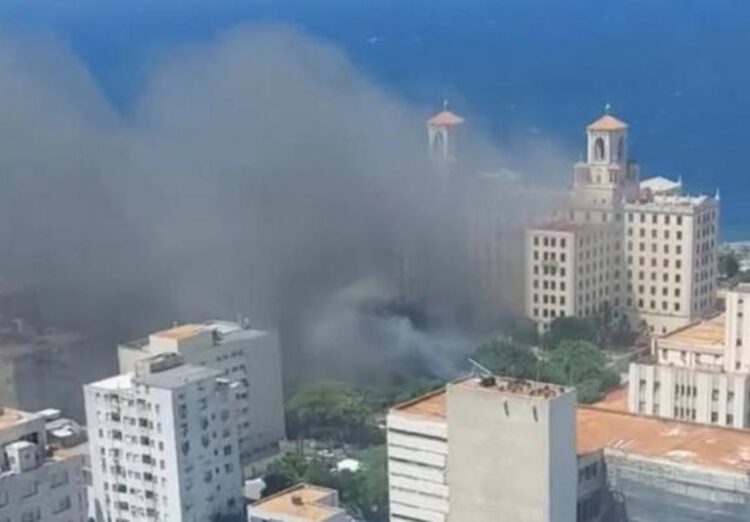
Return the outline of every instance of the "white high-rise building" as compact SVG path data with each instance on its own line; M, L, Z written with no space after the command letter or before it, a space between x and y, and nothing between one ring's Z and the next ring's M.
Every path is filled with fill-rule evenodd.
M523 520L529 522L573 522L576 518L577 490L577 468L575 430L576 393L572 390L548 384L488 377L484 378L473 377L448 384L447 389L396 407L389 412L387 433L390 510L392 522L418 521L431 522L477 522L501 520Z
M96 513L101 521L186 522L209 522L218 515L239 515L244 509L241 503L242 477L234 405L246 392L243 385L222 377L222 372L202 366L185 365L178 354L164 354L136 362L134 372L116 376L86 385L84 391Z
M48 522L85 522L87 518L87 501L85 480L83 475L84 454L72 448L53 448L48 444L44 415L24 412L3 407L0 411L0 521L27 522L41 521Z
M718 197L683 195L681 181L675 182L659 177L640 181L638 166L628 158L628 125L607 113L587 127L587 159L575 165L573 186L568 207L547 223L527 230L526 253L526 314L544 329L556 318L566 314L589 318L608 306L615 318L625 318L635 330L645 324L653 333L662 334L711 314L715 305L714 299L717 277Z
M726 293L726 312L700 321L653 339L651 361L631 363L629 371L628 407L631 412L717 425L750 428L750 285L741 285Z
M118 347L119 368L121 373L133 372L137 361L159 354L179 353L187 364L206 366L218 370L228 379L247 383L247 393L237 405L236 417L240 448L240 456L247 475L256 475L264 459L279 452L279 443L286 438L283 400L281 358L278 337L275 333L253 329L237 323L214 320L199 324L185 324L152 334L147 338L124 344Z

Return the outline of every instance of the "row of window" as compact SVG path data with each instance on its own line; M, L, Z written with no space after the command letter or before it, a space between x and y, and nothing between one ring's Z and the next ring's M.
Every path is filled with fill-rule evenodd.
M632 223L639 222L643 224L647 223L647 217L650 213L651 217L650 221L652 224L659 224L660 221L666 225L672 224L673 216L669 214L663 214L648 212L627 212L627 219L628 223ZM679 215L674 216L674 222L680 227L683 223L683 216ZM658 219L661 215L662 219Z
M558 309L542 308L540 313L540 308L533 308L532 312L533 318L538 318L553 319L559 317L565 317L565 309Z
M559 297L555 295L551 295L543 294L541 300L543 304L559 304L563 306L566 304L566 300L565 295L560 295ZM539 303L539 297L537 293L533 293L533 303Z
M534 246L539 246L540 244L545 247L556 247L559 245L560 248L565 248L567 244L566 238L560 238L545 236L533 236L533 242Z
M672 239L671 230L665 229L663 232L663 239L668 240ZM674 239L681 241L683 238L683 232L678 229L675 233ZM650 237L655 240L658 239L658 233L657 229L651 229ZM638 237L642 238L646 238L646 229L640 227ZM629 227L625 230L628 237L633 237L634 233L633 234L634 228Z
M670 258L663 258L661 264L663 269L670 269ZM682 263L681 259L674 259L674 269L678 270L682 268ZM643 256L639 256L638 261L638 266L642 267L646 266L646 258ZM652 257L649 264L651 268L656 268L658 264L658 258ZM632 267L634 264L634 260L633 256L628 256L627 261L628 265Z

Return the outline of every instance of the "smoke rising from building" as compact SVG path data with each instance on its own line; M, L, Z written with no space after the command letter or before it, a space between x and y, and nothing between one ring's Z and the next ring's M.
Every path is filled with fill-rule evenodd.
M372 280L389 281L400 249L411 236L435 245L445 245L446 200L434 198L435 173L425 159L424 119L430 108L409 106L367 78L336 49L284 27L244 27L206 44L174 50L154 61L144 88L125 115L117 111L100 91L94 79L70 49L57 40L5 38L0 44L0 255L0 275L36 288L43 315L53 322L107 332L112 342L139 335L174 321L241 314L265 325L280 325L286 344L303 345L309 337L326 346L338 337L332 322L317 323L341 306L341 290ZM435 252L444 262L415 267L435 295L451 300L457 279L468 276L464 253L454 248ZM403 323L390 317L386 326L399 334L375 336L423 349L425 339L415 340ZM472 158L495 158L498 152L474 134ZM357 351L357 334L349 331L339 353ZM544 165L562 157L546 151Z

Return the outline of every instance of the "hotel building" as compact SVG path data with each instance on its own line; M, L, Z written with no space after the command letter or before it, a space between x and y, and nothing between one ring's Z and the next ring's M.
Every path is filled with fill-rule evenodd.
M526 241L526 314L540 325L542 332L555 318L563 316L591 317L608 305L616 317L625 316L632 328L648 327L652 333L662 334L709 315L713 312L717 277L717 243L719 212L719 197L683 195L681 181L675 182L659 177L641 181L638 165L628 158L628 125L613 116L606 114L587 127L587 158L575 165L572 189L567 208L557 213L553 220L528 229Z

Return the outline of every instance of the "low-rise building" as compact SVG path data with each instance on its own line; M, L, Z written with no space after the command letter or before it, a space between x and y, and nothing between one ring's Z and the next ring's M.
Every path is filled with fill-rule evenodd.
M750 427L750 285L742 285L726 293L726 311L653 339L650 360L631 363L629 370L628 406L631 412L725 426Z
M351 519L343 508L339 507L338 492L334 489L326 488L305 483L301 483L264 498L248 506L248 522L349 522Z
M65 448L49 441L44 416L3 407L0 411L0 520L29 522L42 520L46 522L85 522L87 515L87 501L85 480L83 472L85 459L83 454L72 444Z
M274 333L251 328L246 324L214 320L198 324L184 324L152 334L146 338L118 346L118 356L120 373L132 372L137 361L160 354L179 353L187 364L204 366L218 370L228 379L245 383L247 388L246 394L237 404L236 417L241 460L247 476L255 476L260 470L264 461L279 452L279 444L286 438L283 400L281 358L278 336Z

